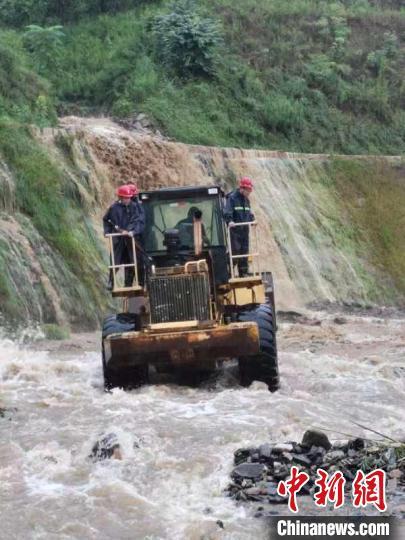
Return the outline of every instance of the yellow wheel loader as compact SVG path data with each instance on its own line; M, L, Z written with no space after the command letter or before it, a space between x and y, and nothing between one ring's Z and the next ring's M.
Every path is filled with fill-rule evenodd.
M122 312L105 318L102 331L102 359L105 387L109 389L114 387L133 388L147 383L151 366L157 372L192 376L193 381L198 380L215 370L219 362L238 358L240 383L246 387L256 380L265 382L271 392L277 390L279 385L276 338L276 319L273 284L271 272L261 272L257 236L257 223L227 224L224 218L225 194L218 186L162 188L138 194L145 212L146 226L141 245L132 238L133 262L116 266L114 259L113 241L120 233L109 235L113 281L112 295L124 299ZM244 233L249 235L249 253L232 254L232 236L237 227L245 227ZM133 266L134 284L127 288L120 283L127 268ZM249 265L249 273L242 277L238 275L237 262L242 256Z

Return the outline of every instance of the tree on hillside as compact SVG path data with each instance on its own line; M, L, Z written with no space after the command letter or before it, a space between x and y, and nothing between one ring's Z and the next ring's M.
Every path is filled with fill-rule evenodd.
M218 47L222 41L220 26L213 18L204 17L194 0L178 0L170 5L169 12L154 18L152 28L156 40L157 52L164 64L173 69L181 76L206 76L214 73Z
M42 25L56 22L65 23L79 20L82 17L102 14L107 13L113 14L119 12L135 8L140 5L153 1L154 0L0 0L0 23L17 27L22 27L28 24L33 23Z
M1 0L0 5L0 23L17 27L23 26L32 21L42 21L46 17L50 0L19 0L18 2L15 0Z
M43 27L36 25L29 25L24 35L24 45L32 55L37 66L39 73L50 75L52 71L58 68L58 64L59 56L63 41L64 35L62 29L63 27L58 25L49 27Z

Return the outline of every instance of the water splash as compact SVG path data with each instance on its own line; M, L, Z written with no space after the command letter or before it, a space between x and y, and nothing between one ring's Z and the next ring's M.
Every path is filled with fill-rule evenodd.
M229 480L233 453L237 448L257 445L267 441L299 440L308 427L328 428L331 438L342 439L342 433L373 438L368 432L357 427L353 422L369 426L397 439L404 437L404 409L405 375L401 370L405 348L402 319L363 318L346 315L347 325L334 325L332 315L317 313L324 320L319 327L280 323L279 349L282 387L278 393L270 394L262 383L255 383L249 388L240 388L231 364L215 383L198 389L161 384L127 392L116 389L110 395L103 392L100 352L73 352L67 347L61 351L31 350L4 339L0 344L1 407L7 408L11 413L0 420L0 472L1 520L23 538L30 534L30 523L35 523L35 532L39 538L65 534L74 538L113 537L199 539L205 534L215 539L221 531L215 523L220 519L225 525L224 536L240 539L268 537L265 524L253 517L253 509L237 506L223 492ZM96 462L88 458L95 440L114 431L121 446L123 459Z

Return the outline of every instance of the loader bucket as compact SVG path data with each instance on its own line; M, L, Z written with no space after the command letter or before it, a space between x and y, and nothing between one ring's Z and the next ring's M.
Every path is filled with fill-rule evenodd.
M220 325L212 324L206 327L202 327L195 321L190 321L186 324L182 323L177 325L173 323L159 325L151 325L148 330L140 332L130 332L119 334L113 334L104 339L105 362L109 369L117 370L146 363L168 362L174 366L195 367L201 369L214 359L222 359L253 355L259 351L259 336L257 324L251 322L237 323L231 323L227 325Z

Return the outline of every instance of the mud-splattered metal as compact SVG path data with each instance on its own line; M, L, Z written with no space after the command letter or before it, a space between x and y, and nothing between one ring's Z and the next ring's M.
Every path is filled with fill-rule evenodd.
M194 329L179 327L172 324L172 328L166 330L162 327L139 332L130 332L108 336L104 342L106 363L113 369L123 366L137 365L146 361L151 362L167 361L177 365L195 363L201 364L213 358L218 359L230 358L259 353L259 336L257 324L249 322L225 324L206 327L198 326Z

